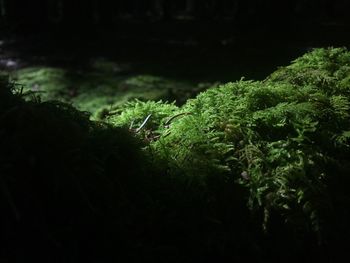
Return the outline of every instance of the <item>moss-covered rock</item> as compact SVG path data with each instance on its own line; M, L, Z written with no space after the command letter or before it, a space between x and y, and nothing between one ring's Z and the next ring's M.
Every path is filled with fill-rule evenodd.
M126 130L112 127L106 124L89 121L89 114L77 110L68 104L54 101L23 100L23 94L16 88L13 95L3 80L0 89L0 207L1 215L0 219L1 233L0 243L2 248L1 257L18 262L30 259L64 262L71 260L83 260L83 257L76 254L90 247L91 242L94 252L99 253L104 250L106 240L113 240L117 243L125 237L121 230L127 223L130 212L138 212L142 214L141 203L146 205L147 185L143 183L148 176L146 172L147 163L141 151L141 143Z
M178 262L205 260L239 260L243 258L257 262L280 262L282 258L289 262L300 260L336 261L338 255L347 250L350 233L348 225L350 207L348 190L350 166L350 100L348 80L349 52L344 49L317 49L273 73L264 81L239 81L211 88L179 107L173 103L136 100L107 108L103 106L99 114L106 122L91 121L87 113L79 111L68 103L40 100L35 92L30 99L24 100L25 90L10 91L6 81L1 81L0 98L0 210L9 217L0 217L3 234L0 241L5 245L5 258L23 259L12 255L12 250L26 258L35 258L38 246L63 257L57 262L100 261L120 260L124 256L138 260L143 259ZM121 80L126 90L157 85L166 85L163 79L144 76ZM91 81L89 87L73 98L83 98L85 92L104 92L109 89L94 89L95 82ZM78 255L83 251L91 251L95 255Z
M247 187L248 193L244 198L248 198L248 207L260 214L264 229L268 229L271 215L286 221L294 230L301 229L304 234L312 231L316 233L320 241L324 241L332 230L335 218L328 216L334 214L345 215L338 204L339 198L335 192L337 188L343 189L342 183L348 182L346 175L349 171L350 145L349 135L350 127L350 86L347 82L349 74L350 57L349 52L344 49L317 49L294 61L290 66L280 69L273 73L264 81L238 81L207 90L188 102L183 106L167 113L150 126L146 126L147 134L156 132L160 135L149 141L148 149L150 154L166 163L169 174L184 175L201 179L205 183L208 178L225 176L227 180ZM146 118L151 111L137 109L147 109L146 103L126 106L125 112L111 118L111 123L117 126L126 126L134 119L140 121ZM160 113L171 105L157 104ZM337 193L348 201L347 193L343 190ZM350 204L342 202L348 214ZM156 115L156 108L152 108L152 115ZM346 229L346 223L341 226Z

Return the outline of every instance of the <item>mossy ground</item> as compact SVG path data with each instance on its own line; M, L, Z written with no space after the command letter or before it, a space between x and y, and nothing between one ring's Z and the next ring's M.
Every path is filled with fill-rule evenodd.
M24 89L39 93L43 100L56 99L70 103L82 110L86 110L92 113L92 117L96 118L102 110L113 108L135 98L142 100L160 100L172 102L176 100L177 105L183 105L188 98L193 98L200 92L218 83L238 80L243 76L256 79L263 79L279 65L287 64L292 59L303 53L305 49L298 46L289 47L271 46L263 46L255 47L249 40L236 46L220 44L219 38L217 43L197 43L193 46L186 46L186 41L182 39L166 44L149 43L142 37L135 42L124 42L120 39L115 43L108 38L91 43L87 40L83 41L58 39L42 39L33 43L29 40L14 46L8 45L4 50L18 58L20 69L11 72L13 79L24 86Z
M129 76L111 74L115 64L99 62L97 67L104 73L83 71L74 73L50 68L23 70L17 77L27 83L23 90L18 87L12 90L5 80L0 82L0 206L1 212L0 225L3 233L0 237L5 259L22 262L32 259L45 262L108 262L124 259L166 262L195 262L204 260L227 262L243 260L258 262L288 262L305 261L336 262L348 251L350 207L348 188L350 147L349 139L350 93L349 79L350 69L350 53L344 49L317 49L296 60L289 66L281 68L262 81L239 81L209 88L181 106L160 101L110 101L109 106L99 116L103 121L92 121L87 113L79 111L69 104L49 99L58 98L73 103L86 91L106 99L114 93L113 82L105 76L113 76L118 84L119 92L156 87L172 90L174 84L162 78L147 75ZM96 109L101 106L88 105L86 109ZM41 84L48 92L40 94ZM42 250L50 252L48 257ZM101 91L95 91L103 84ZM37 95L44 95L42 101Z
M184 81L172 79L156 75L132 73L128 72L128 65L121 66L114 62L103 59L96 59L90 63L89 67L84 69L67 69L51 67L28 67L12 72L11 77L17 84L23 87L24 92L37 93L43 101L52 100L58 100L70 103L78 109L92 113L93 118L96 118L99 112L105 109L112 109L121 105L130 100L137 99L144 101L150 100L176 101L180 104L185 102L187 98L192 97L201 90L211 85L209 84L202 84L184 80Z
M296 239L313 232L321 243L326 242L336 232L348 241L349 228L344 222L335 229L334 222L349 213L350 204L342 187L337 190L334 183L347 184L348 180L350 148L349 140L350 92L350 53L344 48L328 49L317 49L297 59L289 66L280 68L263 81L239 81L208 89L178 108L173 105L148 102L139 102L127 105L122 110L109 117L109 122L116 126L127 127L132 123L145 129L137 134L147 142L149 154L157 161L162 160L166 165L169 174L193 178L205 184L207 179L212 183L222 176L223 180L231 181L247 187L249 192L246 196L248 205L260 218L262 226L267 232L276 229L276 222L281 220L294 231L300 231ZM150 125L141 125L147 119ZM341 202L339 196L343 198Z

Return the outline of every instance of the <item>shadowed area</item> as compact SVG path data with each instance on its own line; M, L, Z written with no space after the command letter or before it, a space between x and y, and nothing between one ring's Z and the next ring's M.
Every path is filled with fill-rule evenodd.
M350 199L348 190L350 165L350 21L348 13L350 2L346 0L182 0L178 1L158 0L0 0L0 262L106 263L113 262L262 262L338 262L347 255L350 247Z

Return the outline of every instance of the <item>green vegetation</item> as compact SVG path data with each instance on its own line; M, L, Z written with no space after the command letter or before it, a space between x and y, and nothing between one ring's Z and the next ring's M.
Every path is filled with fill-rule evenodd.
M296 229L315 232L321 243L333 226L328 224L326 218L346 207L348 214L350 205L345 192L335 193L343 196L342 206L338 207L339 200L334 195L333 182L348 182L346 175L349 171L350 143L349 139L350 127L349 117L350 109L350 54L344 49L317 49L296 60L289 66L276 71L264 81L256 82L243 80L207 90L188 102L183 106L175 110L171 104L151 104L159 107L159 114L155 113L149 102L132 104L128 104L121 114L110 118L109 122L117 126L128 126L133 121L139 124L151 113L150 125L144 127L144 135L149 143L147 149L154 159L164 161L168 167L168 173L202 178L224 175L228 181L233 181L248 188L248 205L254 212L262 214L262 227L268 231L271 214L276 214ZM149 134L155 134L151 139Z
M40 101L38 93L11 87L3 79L0 91L0 197L0 208L3 215L10 215L9 219L1 218L0 225L6 230L0 242L8 242L5 258L14 258L10 251L15 250L26 259L36 253L37 247L44 248L62 256L61 262L108 262L125 257L136 259L169 262L212 260L238 260L243 258L257 262L288 262L316 260L320 262L336 261L346 250L349 241L350 197L348 191L350 167L350 82L350 53L343 48L329 49L315 50L297 59L289 66L278 69L263 81L240 81L210 88L181 106L174 103L135 100L124 103L113 102L112 107L100 109L98 116L102 121L90 121L88 114L77 110L69 104L55 101ZM140 76L121 80L128 88L166 86L166 80L149 76ZM46 83L45 87L53 94L59 89L60 73L45 70L40 75L54 74L57 84ZM81 97L86 92L96 93L93 82L88 82L90 86L79 91ZM36 79L26 72L27 83ZM93 251L92 255L80 255L81 251Z
M176 101L181 104L189 97L193 96L197 90L202 90L203 87L190 83L173 80L151 75L130 75L127 71L127 66L120 66L116 63L107 60L97 59L91 63L90 68L83 70L65 70L60 68L46 67L35 67L25 68L12 73L12 78L18 85L23 86L24 93L34 93L40 96L42 101L54 100L58 100L69 103L80 110L92 113L92 116L95 120L104 111L113 109L121 105L130 100L137 99L145 101L150 100L159 100Z

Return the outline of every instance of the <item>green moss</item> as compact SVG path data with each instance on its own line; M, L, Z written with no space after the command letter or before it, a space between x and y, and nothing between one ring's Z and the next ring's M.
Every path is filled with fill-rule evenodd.
M265 80L260 82L248 81L240 81L209 89L188 102L183 106L167 113L150 126L147 134L157 132L161 135L150 140L148 149L152 155L156 155L158 160L164 160L168 167L168 173L203 178L203 182L212 177L226 176L227 180L231 180L243 185L249 190L248 203L252 210L261 211L264 228L268 226L270 214L275 212L292 225L303 228L306 232L310 229L319 234L325 234L322 230L324 220L332 210L335 201L331 197L333 189L329 183L337 175L334 171L344 176L340 180L345 180L350 154L350 141L346 139L350 126L349 116L350 110L350 96L347 81L349 73L350 53L343 49L317 49L296 60L289 66L278 70ZM141 121L148 114L147 110L140 115L140 108L147 108L147 104L140 103L127 105L124 112L110 120L116 126L122 126L132 120ZM153 104L152 113L161 111L171 106L167 104ZM172 116L178 116L169 123L165 121Z
M349 222L350 124L350 98L348 82L349 52L344 49L317 49L273 73L264 81L238 81L210 88L181 106L161 101L143 101L140 94L166 91L171 93L172 81L152 76L113 76L113 65L96 66L102 72L68 73L53 69L25 71L18 78L33 84L40 83L51 94L57 94L57 89L45 78L53 78L62 89L68 89L70 83L77 83L77 93L62 98L88 109L94 109L105 122L90 121L89 114L75 109L72 105L56 101L23 100L23 91L11 88L5 80L0 80L0 181L0 210L12 218L1 221L7 240L22 240L27 234L32 242L25 242L26 249L48 246L55 251L58 243L70 255L71 251L102 250L95 258L117 259L121 255L140 254L140 259L160 251L173 255L168 249L198 260L198 255L215 259L222 257L258 259L264 258L280 260L287 253L312 257L322 252L326 246L335 256L350 235ZM317 241L324 243L322 247L317 247ZM181 262L188 258L178 256ZM100 73L110 71L107 75Z
M297 86L314 86L332 95L345 92L348 94L350 90L349 73L350 75L350 55L345 48L327 48L325 49L316 49L311 52L307 53L294 61L289 66L280 68L280 69L270 75L266 80L274 82L277 81L287 82Z
M107 64L97 61L93 66L91 71L70 71L57 68L42 68L38 67L22 69L12 75L12 79L24 88L24 92L30 93L34 93L40 96L43 101L51 100L53 99L71 103L78 109L91 112L94 119L100 115L99 112L116 108L128 101L135 99L144 100L152 100L156 101L160 99L172 101L176 100L181 103L188 97L193 96L196 91L192 84L172 80L150 75L121 75L120 72L114 72L113 68L118 66L111 62Z
M67 100L69 97L69 84L66 80L65 76L66 72L62 69L52 68L46 68L34 67L32 68L26 68L18 71L12 75L12 80L16 81L18 85L22 86L25 92L35 93L40 94L43 100L48 100L57 98L61 98L63 100Z

